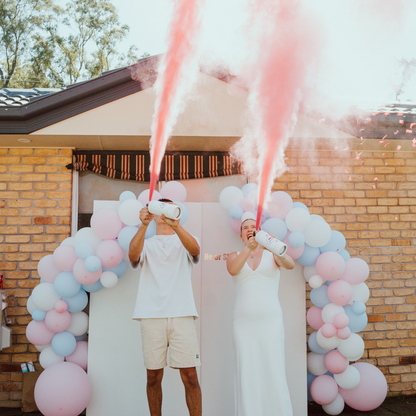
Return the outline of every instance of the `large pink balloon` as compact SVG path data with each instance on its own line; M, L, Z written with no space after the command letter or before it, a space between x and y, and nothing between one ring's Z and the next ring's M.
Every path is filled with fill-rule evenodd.
M123 257L123 250L120 246L119 243L113 240L103 240L97 247L96 251L96 255L101 261L103 267L111 268L116 266L122 261Z
M241 219L235 220L231 218L229 219L231 228L236 234L241 235Z
M113 239L117 237L119 233L123 226L122 222L117 211L113 209L104 207L99 209L92 215L91 220L91 228L95 235L103 239Z
M340 279L348 282L352 285L360 284L366 280L369 275L369 267L367 263L363 260L359 258L351 258L345 261L345 271Z
M75 351L70 355L66 357L65 358L67 362L71 362L80 366L82 369L87 370L88 358L88 342L84 341L77 341Z
M325 280L329 280L331 281L336 280L342 276L345 270L345 261L341 255L334 252L329 251L321 254L318 258L316 262L316 268L319 275Z
M285 192L281 191L271 193L271 199L272 205L277 207L277 211L275 208L268 214L272 217L276 217L285 220L287 213L292 210L293 206L293 201L290 195Z
M370 364L362 362L351 364L360 372L360 381L357 387L350 389L339 388L340 393L344 399L345 403L356 410L363 411L370 411L380 406L385 400L387 393L387 382L382 372L376 367Z
M332 377L328 375L321 375L314 379L310 387L310 393L312 397L315 402L321 405L327 405L333 402L336 398L338 394L338 385Z
M329 371L334 374L339 374L345 371L348 366L348 359L341 354L338 350L332 350L325 355L325 361L324 359L325 366L328 370Z
M46 325L44 320L42 321L31 321L28 325L26 329L26 336L30 343L41 346L51 343L53 337L56 333L49 330Z
M327 294L332 303L340 306L344 306L348 304L351 300L353 295L353 290L350 284L343 280L338 280L333 282L329 285Z
M53 254L53 258L54 264L57 268L63 271L71 271L74 265L78 258L75 252L75 247L68 245L61 245L56 248Z
M348 324L349 323L349 319L347 315L344 313L340 313L336 315L335 316L333 322L334 325L339 329L345 328Z
M74 266L73 271L74 276L75 278L79 283L89 285L94 283L98 281L99 280L102 273L102 268L101 268L96 272L93 273L88 271L85 267L85 260L83 259L78 259Z
M91 384L88 376L84 370L79 366L70 362L60 362L47 367L40 375L35 386L34 392L35 402L41 413L45 416L77 416L86 408L90 400L92 392Z
M39 261L37 268L39 275L43 280L49 283L54 283L54 281L57 275L63 271L54 265L54 259L53 255L48 255L44 257Z
M65 311L60 313L55 309L51 309L46 313L45 322L46 325L49 330L56 333L61 332L67 329L71 322L71 317L69 312Z
M313 329L318 330L324 325L324 321L322 319L322 308L319 308L313 305L308 311L307 314L307 321L308 323Z
M245 197L240 201L240 205L242 209L246 212L248 211L252 212L255 210L255 206L256 204L254 199L250 197Z
M169 181L164 184L160 192L161 196L165 198L169 199L173 201L185 202L187 194L187 192L185 186L181 183L177 181Z
M303 253L305 248L305 247L304 243L301 247L297 248L292 247L289 242L289 237L291 233L289 230L286 236L282 241L287 245L287 250L286 254L292 258L294 260L298 259Z

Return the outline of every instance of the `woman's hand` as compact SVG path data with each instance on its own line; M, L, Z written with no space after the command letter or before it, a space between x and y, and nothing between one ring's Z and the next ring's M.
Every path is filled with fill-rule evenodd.
M248 239L247 247L250 251L250 252L257 248L259 245L255 239L255 237L253 236Z

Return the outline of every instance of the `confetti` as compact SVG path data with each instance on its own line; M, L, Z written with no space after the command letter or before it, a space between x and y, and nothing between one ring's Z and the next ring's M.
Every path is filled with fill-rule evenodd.
M371 114L374 116L380 114L378 113L380 112L375 112Z
M406 133L411 134L412 134L412 130L410 129L406 129Z
M371 118L369 117L365 119L367 120L365 121L371 121Z
M360 130L360 131L364 131L366 129L363 128L361 129Z
M387 142L384 147L388 146L390 143L391 142Z
M350 173L346 170L345 171L346 173Z
M385 114L384 112L384 116L387 116L391 113L386 112Z
M374 181L378 181L378 178L376 177L375 176Z
M395 136L398 132L398 131L397 129L394 133Z
M376 188L375 185L372 185L372 189L375 189Z
M398 121L400 122L399 123L403 125L404 124L404 120L402 119Z
M319 120L319 124L320 123L325 121L325 118L323 118Z
M334 149L336 150L340 147L337 146L335 146Z
M413 127L416 123L411 123L409 127L411 130Z
M403 116L403 113L397 113L397 116Z
M379 143L379 145L385 142L383 141L385 140L380 140L382 141L379 141L378 145Z
M399 219L397 218L399 217L395 217L395 220Z
M384 154L386 153L382 153L382 156L386 155Z
M349 178L350 182L352 179L352 177L350 175Z
M349 147L346 147L346 148L342 150L345 151L349 149Z
M396 149L396 151L398 151L402 148L401 147L399 144Z
M362 160L361 163L362 164L365 162Z

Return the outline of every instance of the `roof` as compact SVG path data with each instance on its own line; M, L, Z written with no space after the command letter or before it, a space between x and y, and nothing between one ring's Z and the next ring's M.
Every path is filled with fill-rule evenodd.
M26 89L8 88L0 89L0 107L11 107L22 106L34 101L48 94L51 94L62 90L65 88L38 88Z

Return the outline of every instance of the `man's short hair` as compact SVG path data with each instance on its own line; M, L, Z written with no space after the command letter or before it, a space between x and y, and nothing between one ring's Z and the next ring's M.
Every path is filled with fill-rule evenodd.
M173 203L173 201L167 198L161 198L159 199L158 200L158 201L168 203Z

